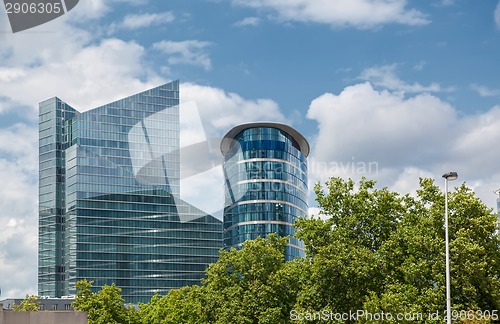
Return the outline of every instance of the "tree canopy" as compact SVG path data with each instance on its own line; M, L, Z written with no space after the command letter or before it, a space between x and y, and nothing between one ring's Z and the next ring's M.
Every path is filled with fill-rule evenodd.
M15 304L13 306L13 310L16 311L30 312L31 311L38 311L41 303L38 300L38 296L34 295L29 295L27 294L24 299L19 305Z
M366 314L421 314L421 318L409 317L405 319L383 318L387 322L415 321L433 323L444 318L445 307L444 192L430 179L420 179L420 188L414 195L391 192L386 188L378 189L374 181L363 179L357 184L351 180L332 178L323 185L317 184L314 189L321 210L320 217L302 218L295 223L297 230L296 236L305 242L306 258L285 262L284 251L287 239L271 236L245 242L240 250L222 251L218 261L207 268L205 280L199 285L170 291L166 296L154 296L148 304L141 305L138 311L125 308L117 286L106 286L98 293L92 294L89 281L79 282L75 308L89 312L89 323L263 323L320 322L326 318L332 321L338 319L334 315L362 311ZM498 232L497 216L478 199L470 188L462 184L449 194L449 219L452 308L456 319L471 323L497 319L500 306L500 242ZM372 322L374 318L362 317L344 319L340 322Z

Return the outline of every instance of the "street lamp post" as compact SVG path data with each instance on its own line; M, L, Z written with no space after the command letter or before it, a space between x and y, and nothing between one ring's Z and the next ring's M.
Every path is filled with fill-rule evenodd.
M458 176L457 172L448 172L442 176L445 180L445 238L446 260L446 293L447 323L451 324L451 302L450 281L450 272L449 241L449 237L448 214L448 181L457 180Z

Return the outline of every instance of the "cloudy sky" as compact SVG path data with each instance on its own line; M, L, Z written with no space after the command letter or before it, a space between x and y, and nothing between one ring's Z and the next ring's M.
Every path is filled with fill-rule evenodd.
M461 0L406 1L402 0L167 0L163 1L133 0L83 0L66 15L33 29L13 34L2 6L0 13L0 283L3 297L22 297L27 293L36 293L37 259L37 133L38 102L56 96L82 111L172 80L181 79L181 99L197 106L206 129L219 136L235 125L246 121L267 120L289 123L306 136L311 143L310 170L311 183L334 176L375 179L383 186L406 193L415 190L420 176L435 178L442 185L441 174L453 169L471 186L489 207L495 208L494 190L500 188L499 148L500 138L500 3L496 0L473 1Z

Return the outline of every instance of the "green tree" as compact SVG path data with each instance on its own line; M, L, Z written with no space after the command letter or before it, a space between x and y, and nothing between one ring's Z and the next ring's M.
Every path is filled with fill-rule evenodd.
M430 179L421 179L417 196L413 197L375 188L375 182L362 179L357 189L352 179L345 181L339 178L333 178L326 182L325 188L318 185L314 188L323 214L329 217L325 220L316 218L299 220L296 224L298 231L296 236L304 240L308 258L308 275L295 305L295 309L309 311L332 310L336 312L354 311L363 309L373 313L427 313L438 311L442 317L445 307L444 193ZM494 310L500 307L500 267L499 239L497 230L497 216L480 201L469 188L463 184L449 195L452 302L454 310Z
M139 315L141 323L148 324L152 323L165 324L187 323L191 324L206 323L203 319L203 302L204 287L195 286L186 286L179 289L173 289L165 296L160 297L159 295L153 296L150 302L146 304L142 304L139 311Z
M265 238L258 238L254 240L245 242L241 250L232 249L228 251L222 251L219 260L214 264L210 265L206 272L207 278L203 282L203 287L205 291L203 303L204 307L204 321L210 323L282 323L287 321L299 290L299 285L293 273L299 269L300 262L285 263L284 251L288 237L278 238L273 234Z
M379 291L383 278L377 263L377 252L395 229L399 220L403 217L405 209L402 203L402 198L386 189L374 189L375 182L363 179L356 190L354 180L345 181L340 178L332 178L323 189L319 184L315 186L315 191L322 214L329 217L325 220L317 218L307 219L303 218L295 223L297 230L296 236L304 241L309 264L309 275L298 300L296 309L304 311L313 311L330 310L342 313L362 309L364 300L370 291Z
M84 279L76 283L75 288L78 289L75 300L72 304L75 310L87 312L88 320L89 324L108 324L131 323L137 323L136 311L132 308L127 309L124 305L124 300L120 293L121 293L121 289L115 286L114 284L110 286L106 285L97 293L92 292L91 288L93 283Z
M371 294L364 306L374 311L400 312L405 311L421 312L425 314L438 311L440 315L444 316L445 276L444 206L444 195L431 179L421 179L416 198L406 197L407 212L389 239L383 245L379 253L379 265L384 275L383 291ZM495 310L500 308L500 243L497 231L497 216L476 197L470 188L463 184L449 195L449 223L452 309L456 311L479 310Z
M27 312L32 311L38 311L41 304L38 300L38 296L34 295L29 295L27 294L25 298L19 305L15 304L13 306L13 310L16 311L23 311Z

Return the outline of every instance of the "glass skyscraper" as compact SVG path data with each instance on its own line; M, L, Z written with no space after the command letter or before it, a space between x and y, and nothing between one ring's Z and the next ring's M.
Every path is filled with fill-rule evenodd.
M180 166L179 82L175 81L81 113L56 97L40 103L39 128L39 256L38 284L39 295L57 297L74 294L74 284L81 279L93 280L95 289L114 283L121 288L125 301L130 303L147 302L154 293L164 294L173 288L199 283L208 264L216 262L222 243L222 226L221 221L179 199Z
M304 256L304 247L303 242L293 237L294 231L293 224L298 217L307 215L308 206L307 201L307 157L310 149L307 141L301 134L291 127L283 124L263 122L240 125L230 130L224 137L221 143L221 151L224 156L225 196L223 240L225 248L240 247L244 241L266 236L271 233L276 233L280 236L291 236L285 252L287 260Z

